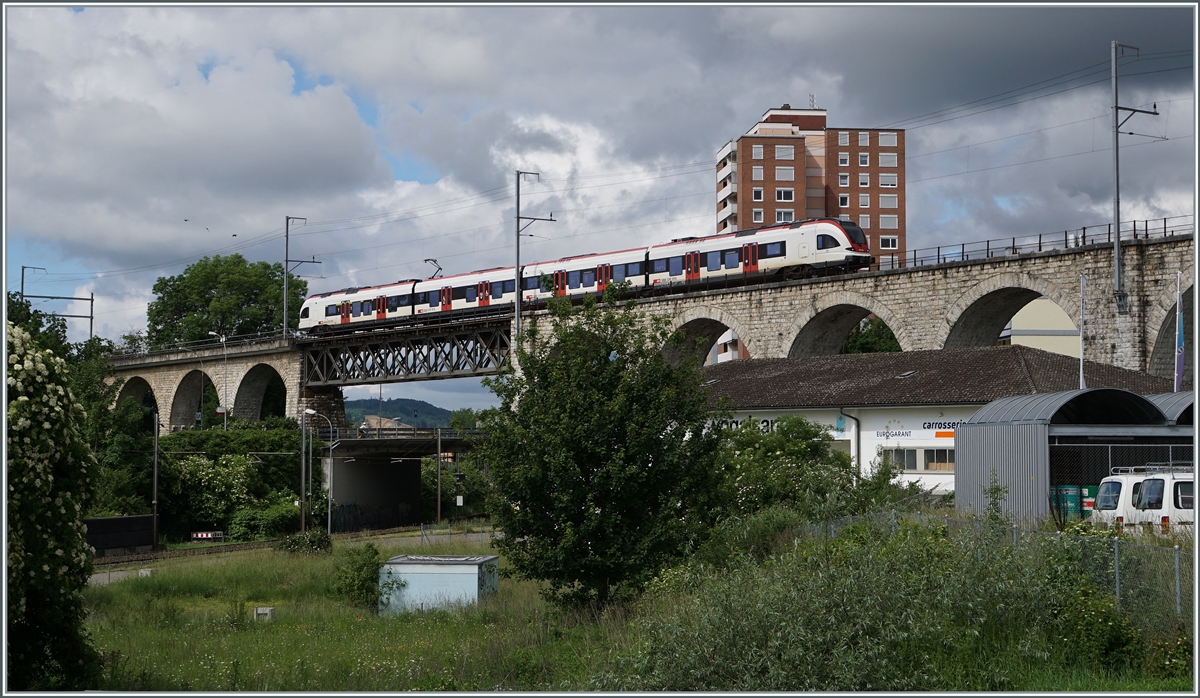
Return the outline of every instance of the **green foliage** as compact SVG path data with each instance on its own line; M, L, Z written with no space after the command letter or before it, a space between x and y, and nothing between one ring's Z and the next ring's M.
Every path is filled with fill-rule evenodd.
M283 281L283 265L263 262L248 263L241 255L234 255L205 257L190 265L178 276L160 277L152 288L156 297L147 307L148 326L146 337L150 349L158 349L181 343L210 339L209 331L229 337L282 329ZM307 293L307 281L289 275L289 326L295 329L303 300Z
M170 492L180 497L183 508L189 517L203 528L222 528L228 525L235 511L253 502L249 489L253 467L248 457L225 455L215 461L193 454L174 464L172 469L175 475Z
M283 538L275 545L275 549L285 552L299 554L328 553L332 551L332 541L326 530L321 528L309 528L305 532L292 534Z
M451 411L439 408L424 401L400 398L390 398L382 401L382 416L411 426L423 428L450 427ZM364 398L344 401L345 422L350 425L362 424L366 414L377 414L381 412L379 399Z
M477 428L479 414L474 410L470 408L462 408L452 412L450 420L450 428L461 431Z
M758 511L744 518L740 517L729 518L714 527L710 536L695 554L695 560L712 567L723 567L743 558L760 561L784 548L790 548L795 536L795 529L810 520L803 514L785 506L773 505Z
M1148 649L1144 664L1145 672L1151 676L1166 678L1193 678L1194 639L1191 627L1180 623L1173 634L1162 636L1154 636L1148 639Z
M391 580L381 584L380 579L380 571L386 559L371 541L358 546L346 548L342 559L335 572L334 587L335 593L353 605L366 608L373 612L379 612L382 599L388 598L393 590L403 585L402 580Z
M1144 656L1143 635L1118 608L1115 596L1103 593L1083 582L1065 579L1060 582L1069 589L1060 599L1055 615L1059 637L1072 651L1077 660L1094 668L1123 669L1132 666Z
M18 292L7 292L7 321L22 329L30 335L30 341L39 348L50 351L60 358L66 358L70 352L70 346L67 339L67 324L64 318L33 309L30 301L22 298Z
M7 380L7 557L8 689L75 690L87 687L99 671L99 657L83 628L84 616L82 593L92 569L91 547L87 546L82 516L90 502L97 465L81 431L86 416L70 389L66 363L50 351L39 348L28 333L8 323L6 340Z
M546 581L548 598L563 602L604 604L638 590L662 568L697 543L713 517L718 480L714 464L719 437L706 405L701 373L693 358L676 367L665 359L662 349L669 342L682 342L680 335L672 336L664 322L637 314L632 303L615 306L609 293L602 308L590 297L574 310L568 303L552 303L548 338L534 322L516 349L520 373L508 372L485 382L501 400L502 407L484 412L479 422L486 435L479 452L490 468L496 494L488 506L493 523L505 533L497 542L520 577Z
M266 501L239 508L234 513L226 530L227 535L234 540L245 541L277 538L298 531L300 526L300 509L292 500L280 498L273 501Z
M479 455L475 453L462 454L456 463L443 462L441 498L441 514L443 519L478 515L487 512L487 502L492 492L492 484L482 465ZM438 496L436 458L423 458L421 462L421 516L423 521L433 521L436 517ZM464 504L461 508L457 506L456 495L464 496ZM461 474L461 481L455 474Z
M847 338L840 349L841 354L885 352L900 352L901 348L893 332L881 319L868 317L863 319Z

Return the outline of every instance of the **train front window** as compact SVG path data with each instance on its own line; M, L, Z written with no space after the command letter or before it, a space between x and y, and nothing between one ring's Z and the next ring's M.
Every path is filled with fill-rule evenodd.
M309 317L310 310L309 307L303 307L300 314L300 319L305 319Z
M1102 482L1095 499L1095 508L1098 510L1115 510L1118 505L1121 488L1122 484L1118 481Z
M818 250L839 248L841 246L834 237L824 234L819 234L817 237L816 246Z
M683 264L684 258L681 256L669 258L669 272L670 276L677 276L683 274Z
M734 269L739 267L739 251L735 250L729 250L724 253L724 265L726 269Z
M327 305L325 311L325 316L329 317L340 315L339 306L335 304L331 305Z
M867 245L867 239L861 227L844 220L841 224L843 229L847 235L852 244L859 245Z
M706 266L708 271L719 271L721 268L721 253L717 251L707 253L707 262Z

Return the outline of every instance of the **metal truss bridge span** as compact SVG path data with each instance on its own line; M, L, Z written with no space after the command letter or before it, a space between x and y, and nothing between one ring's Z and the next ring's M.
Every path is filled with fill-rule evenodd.
M296 346L302 353L302 383L309 387L360 385L490 375L498 373L508 360L511 340L511 315L497 315L483 318L469 318L453 323L392 328L376 332L365 332L321 338L297 338Z

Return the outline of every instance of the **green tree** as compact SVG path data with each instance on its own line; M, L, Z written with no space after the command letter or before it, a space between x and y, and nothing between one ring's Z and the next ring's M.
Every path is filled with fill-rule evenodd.
M40 348L49 350L61 358L65 358L69 352L69 344L67 338L67 326L64 318L33 309L31 303L17 292L8 292L7 297L7 320L28 333L32 341Z
M462 454L456 463L443 462L441 498L441 512L443 519L464 516L472 516L486 512L486 505L491 492L491 482L478 453ZM421 518L425 521L434 521L437 511L437 470L435 458L423 458L421 462ZM463 507L458 507L456 498L459 494L464 497Z
M839 352L845 354L854 353L899 352L901 348L892 330L880 319L872 317L863 319L847 338Z
M235 255L206 257L188 266L181 275L159 278L152 289L157 298L148 304L146 341L150 349L159 349L179 343L210 339L209 331L228 337L271 331L282 328L283 280L283 265L264 262L249 263L241 255ZM297 327L302 302L307 293L307 282L290 274L288 307L291 327Z
M636 592L665 565L687 551L707 530L716 483L714 460L719 438L708 411L698 362L690 359L677 366L668 362L661 351L668 342L682 342L681 333L670 334L664 322L637 313L632 303L616 306L611 290L603 307L590 297L577 309L562 301L551 304L549 337L543 340L534 324L515 350L519 369L485 381L501 400L501 407L484 412L479 422L486 435L479 453L490 469L495 493L488 505L493 521L505 534L496 542L520 577L546 581L545 595L556 602L604 604Z
M95 685L100 659L83 627L85 612L82 594L92 570L92 551L87 544L82 517L89 504L96 463L80 429L85 415L71 392L65 360L38 346L30 334L8 322L6 344L8 369L7 388L7 553L8 689L77 690Z

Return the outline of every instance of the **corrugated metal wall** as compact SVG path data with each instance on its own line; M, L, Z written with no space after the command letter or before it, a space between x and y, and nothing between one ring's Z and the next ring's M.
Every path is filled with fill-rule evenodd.
M997 484L1008 487L1004 509L1020 520L1045 518L1049 511L1049 489L1048 424L961 424L956 431L955 502L959 510L982 512L987 504L984 490L991 484L991 472L995 470Z

